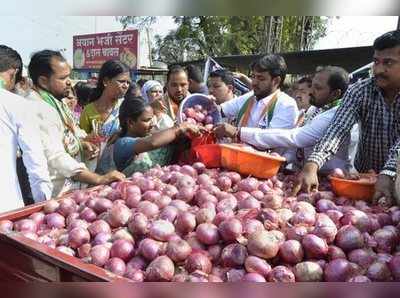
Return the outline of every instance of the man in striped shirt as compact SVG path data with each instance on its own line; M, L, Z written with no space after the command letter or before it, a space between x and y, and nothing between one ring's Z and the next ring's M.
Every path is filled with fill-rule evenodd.
M380 198L385 197L388 203L393 203L394 197L394 180L396 176L396 166L400 148L400 30L395 30L387 33L377 38L374 43L373 69L374 77L355 84L349 89L343 98L343 102L334 117L323 138L318 142L299 176L293 192L297 193L301 188L308 192L312 189L318 187L318 181L317 172L328 159L336 153L341 143L349 133L354 124L359 123L360 127L360 133L359 142L354 164L359 173L373 170L379 174L375 188L373 202L377 203Z

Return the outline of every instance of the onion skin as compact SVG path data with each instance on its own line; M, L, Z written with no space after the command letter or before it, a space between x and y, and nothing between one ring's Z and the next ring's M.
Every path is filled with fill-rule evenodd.
M221 257L221 264L225 267L237 268L241 268L243 266L248 255L246 247L240 244L229 244L222 250Z
M288 240L281 244L279 250L279 255L281 259L285 262L289 263L296 264L301 262L304 256L304 252L302 246L300 242L296 240Z
M174 269L174 265L172 261L166 256L159 256L154 260L150 263L146 270L145 274L146 278L146 281L171 281L174 275L175 270Z
M191 273L197 270L201 271L208 274L211 272L212 268L212 264L208 257L206 253L198 252L192 252L186 260L185 265L185 269L190 273Z
M317 263L313 262L306 261L306 262L299 263L295 265L293 270L295 275L296 281L303 282L318 282L323 280L323 271L321 267Z
M284 266L278 266L274 267L269 275L268 280L270 282L295 282L295 276L293 272L288 268Z

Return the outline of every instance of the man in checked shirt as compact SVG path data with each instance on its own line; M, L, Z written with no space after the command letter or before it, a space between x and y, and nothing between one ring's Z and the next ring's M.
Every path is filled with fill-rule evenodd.
M400 148L400 29L386 33L375 40L373 46L374 50L373 61L373 77L357 83L350 87L344 96L342 104L336 113L324 136L315 146L294 186L293 193L297 194L301 189L308 192L319 187L317 172L328 159L337 152L340 145L355 123L359 123L360 133L357 151L354 164L358 172L366 172L372 170L379 173L375 188L373 203L377 203L381 198L386 197L386 204L393 204L395 199L394 192L394 181L396 177L396 166ZM396 202L400 205L400 201Z

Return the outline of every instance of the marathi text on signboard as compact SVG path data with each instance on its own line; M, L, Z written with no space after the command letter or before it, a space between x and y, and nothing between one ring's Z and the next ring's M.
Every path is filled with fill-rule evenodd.
M79 69L99 69L104 62L111 59L118 59L125 63L132 69L137 68L138 38L138 30L127 30L125 31L114 32L73 36L73 56L74 68Z

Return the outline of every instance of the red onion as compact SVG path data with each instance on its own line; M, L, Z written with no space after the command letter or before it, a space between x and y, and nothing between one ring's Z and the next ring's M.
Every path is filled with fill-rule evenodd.
M220 189L224 191L228 191L232 186L232 181L229 177L225 176L221 176L217 178L216 184Z
M105 198L100 198L96 200L93 210L97 213L99 214L104 212L112 208L113 204L113 202L112 201Z
M204 250L206 249L204 244L203 244L197 239L196 234L195 232L191 232L185 236L184 240L186 240L190 246L191 246L193 250Z
M370 222L369 218L367 214L359 210L350 210L344 214L340 221L342 225L352 225L354 226L362 232L369 232L370 230Z
M359 248L362 248L364 245L364 240L362 235L360 231L355 227L350 225L346 225L339 229L339 230L336 237L336 245L341 248L346 252Z
M349 282L362 283L371 282L371 280L367 277L362 275L359 275L352 277L346 281Z
M147 266L147 261L143 258L140 256L135 256L126 264L127 270L127 271L135 269L138 270L144 270Z
M247 221L246 219L243 225L243 233L245 237L247 237L253 233L259 230L264 230L264 226L263 225L259 220L253 219L248 219Z
M199 225L198 226L196 230L196 236L201 243L208 245L212 245L217 243L220 239L217 226L213 224L209 223L203 223Z
M219 212L227 210L234 210L236 209L238 205L237 200L234 196L231 196L231 197L220 200L217 205L217 211Z
M199 174L201 174L206 168L204 164L200 162L196 162L192 165L193 167L197 172Z
M134 213L131 219L128 224L128 228L131 233L136 236L145 235L148 233L148 221L147 217L143 214L138 212L139 213Z
M331 244L328 248L328 259L329 261L340 258L346 259L346 256L343 250L340 248L336 246L332 245Z
M89 225L89 223L85 221L80 219L77 219L73 221L68 225L68 231L70 231L75 228L78 227L85 229L87 229Z
M160 256L151 262L147 268L145 273L147 282L148 281L168 281L172 280L175 271L173 262L166 256Z
M222 222L219 226L219 232L222 237L225 241L235 241L242 234L243 230L242 224L238 219L234 218L230 218Z
M257 231L249 236L248 243L247 247L250 253L254 255L262 258L267 259L275 257L278 253L279 249L279 243L276 237L271 233L267 231Z
M168 205L171 206L172 206L176 208L180 211L188 211L188 210L190 206L191 205L186 204L184 201L180 200L172 200L170 204Z
M74 250L68 247L64 246L59 246L55 248L57 249L55 250L57 250L63 253L71 256L75 256L75 254Z
M295 282L295 276L293 272L288 268L280 265L273 268L270 273L268 279L269 282Z
M81 258L82 259L90 256L91 244L87 243L84 244L77 248L79 258Z
M122 239L128 241L132 243L134 243L134 239L132 235L128 230L127 228L120 228L113 232L112 236L112 240L113 242L119 239Z
M213 245L209 246L207 251L210 258L213 263L218 263L220 259L222 251L222 249L221 245L220 245L216 244L218 245Z
M181 262L185 261L187 257L191 254L192 250L192 249L188 243L184 240L177 240L173 241L169 241L167 247L166 255L172 260L175 262Z
M229 282L238 282L242 281L246 273L245 270L239 269L231 269L227 271L226 276L226 281Z
M174 222L179 213L179 211L176 207L172 206L166 206L161 212L159 216L159 219L165 220L170 222Z
M112 237L110 233L99 232L95 237L92 243L93 246L104 244L108 242L110 242Z
M258 200L251 196L249 196L249 197L238 202L238 208L241 209L261 209L261 204Z
M297 282L315 282L322 281L323 279L323 271L320 265L319 265L315 262L306 261L306 262L299 263L294 266L293 271Z
M388 229L383 228L378 230L374 232L373 237L377 244L377 251L380 252L387 253L391 253L393 249L394 249L398 242L398 238L396 234L392 231Z
M45 214L42 212L36 212L32 214L29 217L29 219L32 219L38 226L44 223L45 221Z
M245 267L247 271L247 272L252 273L252 272L257 273L267 278L272 270L270 265L264 260L258 257L254 256L248 256L245 261Z
M303 247L308 258L323 258L327 255L328 251L328 246L325 240L315 235L311 234L308 234L303 237L302 242Z
M132 193L132 194L127 195L126 200L126 205L130 208L136 208L139 204L142 198L140 194L136 193Z
M241 201L245 199L250 197L251 195L247 192L243 191L239 191L235 193L234 192L234 196L238 199L236 200Z
M126 262L127 261L133 257L134 252L134 248L133 244L129 241L123 239L119 239L113 242L110 252L111 258L115 257L119 258Z
M316 215L314 212L304 211L298 211L291 217L290 222L293 225L298 225L313 226L315 223L316 219Z
M50 228L61 228L65 227L65 218L61 215L58 213L49 213L51 214L47 214L45 218L47 225Z
M163 194L171 198L174 198L177 193L178 193L178 189L173 185L167 184L169 185L166 185L162 192L163 192Z
M294 226L286 229L286 238L289 240L293 240L302 241L303 237L308 234L308 230L307 227L301 226Z
M82 245L89 242L90 240L90 235L88 230L83 228L78 227L73 229L69 232L69 246L72 248L77 248Z
M366 249L355 249L348 254L348 260L359 265L361 267L365 269L366 269L376 260L376 256L374 252L370 250Z
M79 217L84 220L90 223L91 222L95 221L97 217L96 213L91 209L87 207L80 212Z
M47 214L56 212L60 204L55 200L53 199L47 201L43 208L44 213L46 213Z
M176 199L181 200L185 202L190 202L194 198L195 192L193 188L185 187L181 188L180 189L176 195Z
M124 275L126 270L126 266L123 260L120 259L115 257L116 258L110 258L105 264L104 268L109 271L117 275L123 276Z
M279 251L279 255L280 257L284 262L291 263L295 264L301 262L304 256L304 253L300 242L296 240L290 240L286 241L280 246Z
M326 214L320 213L321 214L317 214L316 218L315 227L312 233L324 239L329 243L332 243L335 239L337 233L337 229L335 224Z
M127 206L117 204L119 205L115 205L110 209L109 214L109 222L112 227L118 227L125 226L128 222L131 216L131 211Z
M347 280L353 276L354 275L352 266L351 265L347 260L343 259L337 259L330 261L325 267L324 273L325 275L325 281L332 282L343 282Z
M257 273L246 273L242 279L243 282L266 282L266 279L261 275Z
M176 226L177 231L178 231L183 234L186 234L190 232L194 231L194 230L196 226L196 219L195 215L189 212L181 212L177 217L175 226Z
M7 233L12 231L13 227L13 222L9 220L1 220L0 223L0 233Z
M162 242L156 241L152 239L148 238L144 238L139 244L138 251L142 256L148 260L153 260L160 255L163 251Z
M192 177L194 178L197 177L197 172L195 168L194 170L194 167L187 165L183 165L180 170L181 173Z
M37 230L38 226L34 220L30 219L22 219L14 223L14 229L19 232L31 232L35 233Z
M192 252L186 260L185 265L185 269L190 273L191 273L197 270L201 271L208 274L210 273L212 268L212 264L208 257L205 253L199 252Z
M58 208L57 211L59 213L65 217L66 217L71 213L76 211L77 209L77 205L75 201L69 198L64 198L66 199L61 200Z
M325 212L327 216L329 216L331 220L335 223L336 227L340 227L341 226L340 219L342 218L343 214L342 212L335 210L329 210Z
M199 210L196 215L196 222L199 224L206 223L212 223L216 215L215 209L205 208L203 208Z
M249 177L238 182L238 190L249 192L249 193L257 189L259 185L259 183L257 179L250 177Z
M170 222L166 220L156 220L150 225L149 232L150 237L151 237L157 240L163 241L167 241L169 237L170 237L174 234L175 230L175 229L174 225Z
M94 237L99 233L104 233L111 234L111 229L109 225L106 221L102 220L97 220L95 221L89 225L88 230L91 236Z
M375 281L382 282L391 281L392 279L391 272L387 264L386 263L378 262L373 262L375 263L371 264L367 271L366 275L370 280Z
M391 271L392 275L394 278L394 280L399 281L400 279L400 255L396 255L398 256L394 256L390 261L388 265Z
M247 251L246 247L240 244L229 244L222 250L221 257L221 264L225 267L230 267L239 268L244 265L245 261L247 257Z
M160 208L158 209L162 209L164 208L170 204L172 200L171 197L170 197L166 195L162 195L160 198L155 200L154 203L155 204Z

